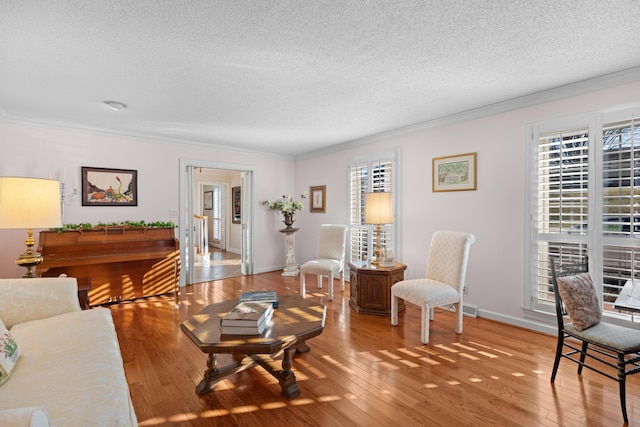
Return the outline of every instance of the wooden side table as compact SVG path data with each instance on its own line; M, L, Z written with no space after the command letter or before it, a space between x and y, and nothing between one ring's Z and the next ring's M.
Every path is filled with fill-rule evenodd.
M386 316L390 316L391 306L391 286L400 281L404 280L404 273L407 267L401 263L397 263L392 267L382 267L371 265L367 262L356 261L348 263L350 270L350 305L358 313L370 314ZM398 308L400 312L405 309L404 301L400 299Z

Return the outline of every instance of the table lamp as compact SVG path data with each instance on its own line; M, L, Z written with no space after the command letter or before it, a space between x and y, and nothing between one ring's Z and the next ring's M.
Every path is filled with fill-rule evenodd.
M376 231L377 238L376 243L375 258L371 263L377 265L380 263L381 255L381 224L390 224L394 221L393 216L392 193L388 192L374 192L365 194L365 224L377 224Z
M41 263L43 259L39 253L32 249L35 244L32 229L61 227L61 207L60 184L57 180L19 177L0 177L0 229L28 229L28 236L24 243L27 247L26 251L17 258L16 264L27 268L27 273L22 277L31 278L37 277L35 266Z

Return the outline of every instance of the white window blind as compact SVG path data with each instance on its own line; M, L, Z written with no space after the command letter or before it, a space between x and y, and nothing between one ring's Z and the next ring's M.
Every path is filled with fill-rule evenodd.
M638 121L631 119L602 125L602 161L603 181L602 200L603 246L602 255L603 263L603 299L607 308L607 302L613 302L627 280L633 278L637 280L640 276L637 271L640 267L640 164L640 129Z
M550 256L560 263L573 263L589 255L591 273L606 313L630 317L615 310L612 304L626 281L632 278L639 279L640 259L640 131L637 120L630 114L622 120L614 120L596 127L597 119L595 113L588 121L593 124L577 127L559 127L558 131L533 134L536 156L532 179L529 227L531 231L530 261L530 308L545 311L553 311L553 298L550 273Z
M537 144L537 190L533 208L534 222L537 232L536 284L532 294L532 308L547 311L552 311L554 301L549 260L552 255L561 263L575 262L586 256L589 200L589 137L588 128L578 128L569 130L546 133L539 136ZM572 238L564 238L565 233Z
M386 159L354 163L350 165L349 181L350 189L350 261L360 260L364 256L371 260L374 249L375 225L364 224L365 216L365 194L369 192L393 192L393 173L394 163L393 159ZM381 235L381 245L387 248L394 249L393 232L393 225L383 225Z

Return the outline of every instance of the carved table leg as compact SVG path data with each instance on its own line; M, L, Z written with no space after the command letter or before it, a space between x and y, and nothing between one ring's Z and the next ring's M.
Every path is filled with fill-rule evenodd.
M196 391L198 395L202 395L210 391L211 386L210 382L219 375L215 353L209 353L207 360L207 370L205 370L204 377L201 381L196 387Z
M292 357L296 350L296 349L285 348L282 363L282 370L277 376L284 396L288 398L293 398L300 395L300 391L296 381L295 375L291 369L292 367Z
M209 353L207 361L207 369L204 374L204 377L196 387L196 391L198 395L203 395L211 391L215 384L229 375L242 371L255 365L255 360L251 357L245 357L241 354L232 354L233 361L230 363L219 368L217 366L217 361L215 353Z

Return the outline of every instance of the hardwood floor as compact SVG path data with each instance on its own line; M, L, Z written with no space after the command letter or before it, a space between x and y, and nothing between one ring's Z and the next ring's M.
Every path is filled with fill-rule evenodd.
M233 277L241 275L241 255L228 251L224 251L214 248L210 248L210 263L195 262L194 269L194 283L198 283L215 280Z
M317 293L317 283L310 276L307 282L307 297L327 305L327 315L324 333L308 341L311 351L295 356L293 368L301 391L299 398L289 399L281 396L278 382L259 367L234 374L216 385L215 390L205 396L196 396L195 389L206 367L206 358L180 329L180 323L209 304L236 297L244 290L274 289L281 294L299 293L299 277L282 277L276 272L252 276L238 277L183 287L178 306L174 296L155 297L110 306L116 326L130 390L140 426L417 426L623 426L617 383L592 372L577 375L575 365L562 360L555 386L549 383L556 341L554 337L483 319L464 318L464 335L454 334L454 316L448 312L437 312L431 327L430 345L420 344L420 310L411 304L400 316L399 326L391 327L389 318L360 314L350 309L348 287L341 293L337 281L334 300L329 302L326 293ZM634 376L627 381L627 407L631 425L640 425L640 385ZM221 355L220 362L230 361L229 356Z

